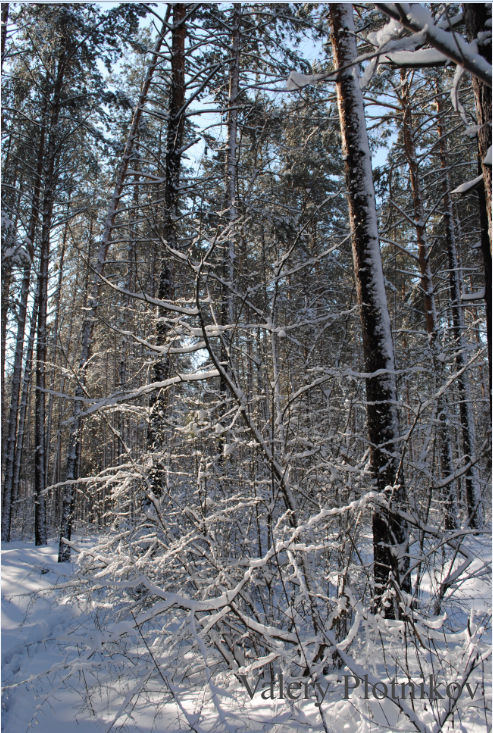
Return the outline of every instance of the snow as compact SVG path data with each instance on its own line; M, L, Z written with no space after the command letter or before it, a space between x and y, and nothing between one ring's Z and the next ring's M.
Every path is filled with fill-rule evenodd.
M46 670L53 664L62 661L63 657L57 645L49 642L62 634L72 622L76 613L75 609L65 602L53 603L53 599L39 594L33 602L29 594L49 589L55 582L67 580L72 572L72 564L57 564L58 544L53 541L44 547L35 547L32 543L20 542L2 543L2 686L18 683ZM52 699L44 702L53 685L47 680L20 685L2 693L2 732L7 733L20 733L35 725L39 733L53 733L58 730L88 733L98 730L94 722L84 720L83 716L78 720L73 707L78 696L71 695L67 689L60 689Z
M464 68L460 66L457 66L454 76L451 89L451 101L454 109L458 112L467 129L468 121L465 109L459 99L458 93L459 89L460 82L464 73Z
M482 289L476 292L464 294L463 293L461 297L462 301L470 301L479 299L483 299L485 296L485 288L482 288Z
M465 534L466 553L455 558L455 548L463 541L449 538L436 521L435 499L445 494L435 474L428 484L425 458L416 457L416 474L405 471L411 498L419 497L408 510L421 516L420 491L433 488L431 530L423 530L423 543L417 530L413 529L410 556L416 578L415 563L423 565L422 593L411 608L410 595L403 594L401 607L406 615L395 622L370 613L372 551L370 508L384 501L381 494L353 487L353 473L371 481L365 441L362 441L364 417L358 417L360 427L348 425L346 434L341 433L335 420L329 423L329 433L311 396L315 384L326 398L328 411L333 388L333 374L341 384L341 394L335 397L353 410L353 383L371 376L385 376L392 388L395 376L402 373L404 380L425 369L415 365L397 371L393 355L372 180L371 157L364 123L364 106L360 90L371 77L378 60L371 61L361 80L355 63L343 73L356 90L355 120L348 120L354 128L358 152L365 158L360 170L352 155L346 155L355 178L356 223L364 219L370 243L358 267L375 273L368 290L379 314L379 338L387 355L383 368L361 373L362 361L342 359L341 364L330 342L324 347L323 368L311 357L305 359L306 375L296 373L297 363L287 348L292 348L305 312L310 324L336 317L319 315L318 303L310 303L296 313L296 320L277 320L274 307L268 319L259 304L254 325L240 323L247 333L264 330L272 336L273 367L252 355L251 374L258 368L258 391L252 391L241 373L236 383L233 370L226 370L224 361L214 370L194 363L191 375L186 359L182 374L174 374L172 379L140 387L122 378L118 383L130 385L103 399L100 390L91 400L75 392L74 405L89 403L89 412L144 395L154 389L221 375L233 384L217 418L214 400L196 399L197 388L184 387L185 400L177 402L176 422L169 421L172 440L177 436L173 459L179 453L177 468L187 470L189 457L199 467L195 486L195 473L184 473L172 486L169 506L161 492L151 493L154 506L143 505L149 523L135 530L142 487L159 459L150 452L137 459L128 451L129 463L107 468L96 478L82 473L81 488L93 482L114 487L115 530L108 530L95 549L95 538L74 537L74 544L85 552L80 565L56 563L57 543L35 548L31 542L14 542L3 545L2 623L5 632L2 662L5 691L3 699L3 729L5 733L27 732L36 725L42 733L107 731L132 733L175 730L246 732L247 730L272 730L275 733L322 729L331 733L467 730L469 733L485 730L481 698L478 711L471 710L471 701L465 696L463 718L444 723L447 701L424 713L422 703L397 706L391 699L366 701L361 697L362 684L351 700L342 700L340 674L364 674L372 683L383 684L395 674L401 681L408 669L419 680L417 661L421 653L427 675L435 662L441 673L455 675L449 679L464 679L466 668L474 654L484 655L489 632L475 634L489 610L488 544L483 538ZM291 702L248 694L217 652L230 629L238 629L238 661L229 665L234 670L247 675L253 690L260 671L290 669L294 675L319 660L320 639L326 641L329 674L321 661L314 674L323 704L320 710L313 699ZM174 323L185 345L181 347L156 347L136 335L136 342L148 349L164 353L193 353L207 342L190 343L196 337L218 336L233 326L204 326L202 330L178 318ZM450 349L438 354L446 376L419 398L419 409L431 413L429 423L419 424L416 431L426 428L435 420L438 397L450 387L458 369ZM266 506L266 513L259 518L259 550L232 543L216 555L216 538L245 530L248 507ZM297 396L306 394L312 430L300 428L300 437L285 434L280 394L292 403ZM361 526L357 562L347 575L347 599L340 590L342 559L338 555L342 537L343 554L352 529ZM200 310L181 300L166 302L113 287L130 297L172 311L171 315L196 317ZM276 397L269 440L250 416L251 395L270 411L270 388ZM295 530L288 521L296 506L289 498L286 514L279 517L275 494L286 487L296 496L317 497L306 507L301 501ZM264 450L269 471L236 472L245 446ZM309 472L320 471L320 485L328 493L317 495L293 462L320 453ZM275 286L296 270L282 248L275 255L279 262L267 264ZM429 49L412 53L409 49L383 51L380 58L444 59L442 53ZM287 88L295 90L330 76L290 73ZM388 443L389 452L405 445L413 430L408 423L405 436L397 431ZM401 29L394 20L374 37L380 46ZM293 600L283 598L276 571L281 561ZM190 262L182 252L169 248L169 253L200 275L203 265ZM342 622L337 633L335 622L350 603L353 610L349 631ZM318 604L324 636L311 617L308 600ZM257 602L256 589L268 586L268 612ZM459 454L453 465L458 468L455 474L443 471L449 483L466 470ZM73 589L71 598L52 590L57 580ZM347 498L331 499L349 476ZM441 607L438 602L434 611L438 588L448 581ZM200 440L211 432L212 451L204 450ZM258 290L255 280L246 292L256 304ZM332 666L332 652L345 662L342 671ZM407 552L406 542L394 545L396 558ZM148 173L126 170L153 183L156 178ZM260 639L260 651L240 642ZM87 314L95 316L98 287ZM286 389L284 366L295 376ZM354 412L363 415L364 403L359 397ZM336 338L345 346L354 342L353 336ZM85 342L88 349L93 330L85 328ZM323 553L331 554L331 565L319 561ZM471 676L472 687L481 678L481 669ZM299 267L318 262L322 255L304 261ZM302 414L294 404L292 423ZM281 218L291 227L295 214ZM352 448L353 441L365 442L361 450ZM165 531L153 530L158 517ZM46 390L49 394L67 397L62 391ZM226 283L233 291L234 282L230 273ZM86 600L74 594L88 589ZM423 457L432 443L424 440ZM221 446L224 458L235 454L231 461L221 461ZM208 477L216 477L223 494ZM338 597L323 597L337 588ZM224 436L221 441L213 438L212 431ZM113 432L124 441L124 430ZM100 252L100 267L108 253ZM346 314L357 310L350 302ZM415 642L424 639L423 652ZM263 332L258 339L269 346ZM302 564L306 558L308 570L305 575ZM199 440L189 441L187 431ZM237 427L243 417L247 427ZM421 636L412 635L413 624ZM344 226L337 243L348 230Z
M383 27L383 28L376 32L372 32L368 34L368 40L380 49L399 33L400 28L400 24L393 19ZM370 62L363 75L360 79L359 83L362 90L367 86L373 75L378 61L378 56Z
M467 127L464 131L464 132L468 137L472 138L476 137L477 133L482 129L482 125L472 125Z
M2 210L1 215L2 245L2 264L10 260L12 265L25 266L30 264L33 253L32 243L26 235L21 243L19 239L12 220L6 212Z
M164 178L155 176L151 174L142 171L138 171L130 169L127 169L126 176L132 175L146 177L144 178L149 178L151 183L162 183L166 180Z
M166 387L184 382L197 381L213 378L219 376L219 371L215 370L202 371L190 373L181 373L176 376L160 382L154 382L127 393L117 393L101 400L97 401L89 408L85 412L80 414L79 417L88 415L100 410L100 409L110 407L124 401L135 399L142 396ZM76 418L72 417L65 421L64 425L70 424ZM62 393L54 393L58 396L67 398L67 395ZM69 398L68 399L80 400L81 398ZM49 394L52 390L43 390ZM85 397L82 401L86 402L88 401Z
M371 43L380 48L391 39L397 36L401 30L401 26L399 22L393 19L391 19L384 27L377 31L368 33L368 39Z
M443 64L447 59L447 57L439 51L435 49L421 49L423 50L411 51L398 51L386 54L385 58L398 65L426 66L439 65Z
M454 194L463 194L474 188L474 187L480 183L483 178L483 173L475 178L469 181L462 184L456 188L450 193Z
M315 695L322 700L322 713L332 733L363 733L369 720L375 733L386 730L390 720L394 732L414 729L403 718L399 710L405 710L417 729L427 733L433 730L453 731L453 726L439 727L418 702L414 712L406 701L363 699L363 682L348 701L343 699L344 674L368 675L369 684L387 682L395 676L379 658L377 644L370 640L372 625L377 637L383 632L389 634L386 649L391 656L393 640L398 643L402 622L365 620L365 614L358 611L347 639L337 645L347 666L339 673L324 675L305 700L302 684L309 684L306 678L297 687L302 693L298 702L279 698L278 679L274 688L274 700L261 694L267 683L258 677L255 662L246 665L240 672L248 672L251 691L258 687L252 697L234 675L215 679L207 666L194 683L170 684L165 676L159 689L142 694L154 668L139 666L127 688L116 679L111 687L115 697L103 712L81 704L90 672L87 660L104 642L132 631L131 624L120 623L113 626L113 633L96 629L87 609L70 604L60 596L41 594L57 582L68 582L76 569L72 564L57 564L57 545L53 540L45 547L34 547L31 542L2 543L2 626L3 630L2 669L4 685L18 684L4 691L2 725L3 733L19 733L35 726L40 733L99 733L122 729L131 733L172 730L194 730L205 733L215 730L273 730L282 733L324 729ZM462 615L461 629L469 613L468 631L445 636L454 643L468 645L478 632L476 617L486 613L491 602L485 565L491 558L488 539L472 538L469 545L474 557L467 577L452 593L457 610L454 621ZM54 665L62 666L68 655L62 643L76 636L82 640L69 683L62 684L59 675L41 676ZM484 728L484 719L474 713L475 706L466 694L461 701L461 715L469 733L480 733ZM418 627L422 638L427 634L440 645L445 637L441 629L448 619L445 613L439 617L422 620ZM204 631L196 628L191 614L194 636L205 659ZM355 661L355 646L360 645L363 631L367 635L366 652ZM79 538L75 541L89 553L96 538ZM426 574L422 585L425 596L437 579ZM269 656L270 661L283 658L285 652L282 643ZM332 631L327 631L327 638L336 644ZM474 691L477 675L470 678ZM441 715L450 701L444 699ZM291 679L286 674L284 691ZM448 564L443 571L450 573L452 566Z
M296 72L292 71L289 76L286 85L287 90L292 91L299 89L311 84L315 83L320 80L327 78L327 74L322 74L306 75Z
M436 24L430 10L421 4L399 3L400 9L405 15L402 19L402 25L415 33L408 40L411 44L415 39L422 43L423 39L457 64L464 67L490 86L492 70L491 64L478 53L477 42L468 43L457 33L453 33L444 29L448 24ZM396 8L391 4L380 4L380 9L395 18Z

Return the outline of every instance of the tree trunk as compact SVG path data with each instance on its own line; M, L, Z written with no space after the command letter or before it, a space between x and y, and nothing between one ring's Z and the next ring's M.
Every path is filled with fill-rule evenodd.
M173 248L176 244L176 228L175 219L179 195L179 185L185 117L184 111L185 97L185 68L186 4L176 3L173 8L172 52L171 61L171 79L169 116L165 162L164 221L163 234L165 241ZM164 252L164 261L168 259Z
M66 66L66 48L62 47L58 60L51 104L48 139L48 146L44 171L44 190L42 206L42 225L40 241L40 259L38 279L38 296L39 297L37 331L36 362L35 436L35 479L34 483L35 493L35 545L47 545L46 502L44 492L46 484L45 435L46 402L45 398L46 378L48 286L49 272L50 242L56 181L55 165L58 157L59 145L58 123L60 111L61 94Z
M43 222L40 247L40 264L38 280L39 296L39 306L37 330L36 365L35 433L35 545L43 545L47 543L46 506L44 491L46 487L45 456L45 391L46 336L48 285L48 274L51 224L54 198L53 182L53 174L50 181L47 177L43 208ZM51 175L55 166L51 165Z
M1 345L0 349L1 355L0 357L1 361L1 391L0 404L5 405L5 390L7 330L10 308L10 294L12 282L12 264L10 258L2 262L1 293ZM2 442L2 466L3 468L4 454L5 447Z
M491 127L492 115L492 88L473 75L472 82L475 100L477 124L481 126L478 132L478 144L483 176L490 245L491 254L492 230L491 210L492 202L492 171L491 164L485 164L484 160L488 151L492 144L492 131ZM487 3L463 3L462 8L469 42L476 41L479 53L491 64L491 24L491 9L491 5Z
M418 256L421 274L421 287L424 299L425 311L425 317L429 343L433 345L437 338L437 319L433 280L429 258L429 246L426 228L426 218L423 201L418 163L416 153L411 113L410 90L406 72L401 70L401 99L403 111L402 127L405 153L409 167L415 217L416 232L418 247Z
M16 436L21 384L22 360L24 348L24 340L27 311L27 303L31 278L32 261L34 257L34 243L37 223L39 216L39 207L41 180L43 169L43 164L45 137L45 128L44 123L41 129L38 150L38 161L33 193L27 246L30 250L31 262L24 267L24 274L21 289L18 317L18 326L13 370L11 402L7 432L7 441L2 512L2 541L10 541L10 534L13 488ZM43 121L46 110L43 109Z
M60 316L60 302L63 277L66 242L69 224L67 222L65 226L62 241L61 252L59 258L59 268L57 288L55 296L55 318L53 326L52 349L51 362L52 368L51 391L54 392L55 384L57 356L57 348L58 332ZM48 400L48 405L46 427L45 449L46 475L48 478L49 472L51 435L54 394L50 393ZM68 203L70 205L70 198Z
M16 435L19 405L24 338L31 273L31 264L25 266L21 289L18 317L18 326L12 378L12 388L7 435L7 442L2 513L2 541L10 542L11 513L12 509L12 496Z
M139 203L138 172L140 165L138 147L139 129L136 138L133 169L137 171L134 177L134 189L132 199L132 209L129 216L129 241L127 249L128 267L126 285L126 289L129 293L135 291L136 267L136 250L138 234L137 219L137 212ZM128 337L124 335L121 345L119 375L119 389L123 389L127 380L127 362L129 347ZM126 422L124 413L120 413L118 417L118 427L119 439L117 449L120 463L125 458ZM125 306L122 313L122 330L127 332L130 328L129 317L130 296L126 295L124 300Z
M238 118L237 99L239 92L241 21L242 8L240 4L235 4L233 11L233 26L231 48L231 57L229 73L228 113L227 130L228 135L225 185L226 191L226 205L229 230L228 240L225 246L222 272L223 280L231 286L223 285L221 309L221 325L232 327L234 322L234 297L231 290L234 279L235 246L234 223L237 217L237 204L236 200L237 184L237 125ZM229 362L231 347L231 331L224 331L221 337L221 361ZM224 379L220 378L220 393L227 393L228 389Z
M437 316L433 278L430 261L430 250L426 227L426 220L418 161L417 157L411 109L410 86L407 72L401 69L401 102L403 110L402 126L405 154L408 162L413 198L419 264L421 273L421 287L424 299L425 317L431 359L436 380L435 389L441 386L443 371L443 364L438 358L439 347L438 340L439 326ZM446 393L437 398L437 417L440 423L439 435L440 443L440 459L442 476L445 478L451 475L453 455L450 432L448 428L449 414ZM445 527L451 529L456 527L457 508L453 499L455 491L455 481L447 487L443 497L445 512Z
M485 157L492 143L492 89L473 75L472 82L475 100L477 124L481 126L478 132L478 146L480 171L483 175L483 185L478 189L479 196L481 227L481 248L483 256L485 275L485 293L488 355L489 366L490 414L492 401L492 333L491 329L492 303L492 172L491 166L484 163ZM479 34L483 34L485 41L477 40L478 52L491 64L491 28L486 24L491 23L491 5L486 3L464 3L462 7L469 41L475 41Z
M492 322L491 324L493 306L492 299L492 256L491 252L488 225L487 207L484 183L482 181L478 189L480 224L480 235L481 249L483 257L485 282L485 311L487 339L488 367L489 391L490 417L492 412Z
M36 291L32 310L24 369L19 415L19 420L15 445L15 456L12 487L12 504L14 504L18 498L19 494L19 485L22 461L26 419L33 368L33 355L38 313L38 292Z
M3 71L3 64L5 56L6 39L7 31L7 27L9 12L9 3L1 3L1 67Z
M184 112L185 98L185 69L186 5L178 3L173 6L173 18L170 97L166 152L165 159L165 179L163 229L163 241L173 249L177 249L176 222L179 194L179 185L185 116ZM152 454L159 454L165 442L163 416L166 406L166 391L160 390L150 398L150 414L147 438L147 449ZM174 296L173 274L169 264L169 256L167 250L163 248L158 295L160 300L171 300ZM163 472L159 459L153 456L153 464L149 476L153 493L157 497L161 496ZM153 381L160 382L168 378L170 370L169 354L155 362L153 369ZM158 308L159 321L156 330L156 342L159 347L165 344L168 330L164 317L165 313Z
M103 273L119 203L124 187L129 161L132 155L135 141L138 135L138 131L143 108L146 102L151 82L156 68L161 59L160 50L165 35L171 7L168 5L166 16L160 33L155 44L152 57L140 93L138 102L134 111L122 159L106 219L95 270L95 275L88 304L89 313L84 321L82 329L82 344L79 362L78 382L75 392L75 398L81 397L84 393L85 370L89 359L101 281L99 276ZM70 539L71 535L74 488L73 483L68 483L64 488L60 532L58 562L70 562L70 547L63 542L63 538ZM77 398L74 402L73 420L68 443L65 479L69 482L75 481L79 438L81 424L81 402Z
M366 379L367 419L372 471L379 491L396 484L399 460L398 455L399 436L392 336L383 275L371 163L362 94L354 67L339 73L337 84L338 104L345 165L352 238L354 269L358 301L360 308L365 371L371 373L382 370L382 374ZM410 576L403 577L409 564L403 558L397 559L392 551L396 545L407 548L407 525L391 512L376 511L373 520L374 577L376 597L380 598L392 572L398 584L406 591L410 591ZM352 64L357 55L351 4L334 3L329 5L332 30L332 42L336 68L345 67ZM393 489L393 502L403 505L406 491L402 485ZM386 613L391 616L393 609L386 608Z
M441 113L442 105L440 94L437 94L437 108L438 112L437 125L439 138L440 160L442 171L442 185L446 243L448 260L450 297L452 316L452 332L454 340L454 347L457 353L455 361L458 370L463 369L467 362L467 345L464 339L464 322L463 307L461 301L461 289L454 222L453 208L452 204L446 131L444 130ZM467 373L463 372L457 380L457 385L459 396L459 410L461 426L463 452L465 461L476 454L474 417L472 410L469 381ZM466 496L466 504L470 528L479 528L482 524L482 515L480 503L480 492L476 467L471 467L465 476Z

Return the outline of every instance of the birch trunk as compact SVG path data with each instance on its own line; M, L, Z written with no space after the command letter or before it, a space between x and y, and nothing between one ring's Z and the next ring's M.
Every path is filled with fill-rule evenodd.
M101 281L99 276L103 273L119 203L123 191L129 163L138 134L140 120L155 70L161 58L160 51L164 38L170 11L169 7L160 33L156 41L150 63L140 91L138 102L133 114L132 120L106 219L95 268L95 274L88 303L89 314L84 321L82 329L82 343L79 361L78 382L75 392L75 398L81 397L84 393L85 371L90 355L93 331L96 318ZM58 562L70 562L70 547L63 542L63 538L71 539L74 487L72 483L68 483L64 488L62 503L62 511L60 532ZM65 478L67 482L74 480L76 475L77 459L81 425L81 402L77 398L74 402L73 418L68 444Z
M467 362L467 345L464 338L464 332L465 328L463 310L461 303L461 288L455 231L452 199L450 194L451 188L450 184L447 140L442 120L442 106L440 94L437 94L437 105L438 115L437 127L439 138L440 161L442 170L443 209L444 213L446 242L448 260L450 296L452 316L452 330L454 341L454 347L457 353L456 364L458 370L463 369ZM475 427L471 401L470 388L467 372L463 372L457 380L457 385L459 396L459 410L461 426L463 454L466 461L476 453ZM482 516L480 500L480 491L476 468L472 467L465 475L466 499L466 504L470 528L476 528L482 526Z
M339 74L337 85L337 95L348 192L355 280L360 310L365 369L370 374L383 369L383 374L366 379L367 419L371 466L379 492L389 486L393 487L393 501L399 505L405 502L404 486L395 486L397 478L399 436L392 336L383 275L371 162L362 95L356 68L351 67ZM408 564L403 558L396 558L393 551L398 545L405 549L407 544L407 527L405 522L390 512L376 511L373 518L373 537L375 593L380 605L382 592L388 584L390 572L404 590L410 591L410 577L405 575ZM345 67L353 63L357 55L351 4L333 3L330 7L333 52L336 68ZM393 614L393 609L386 609L387 614Z

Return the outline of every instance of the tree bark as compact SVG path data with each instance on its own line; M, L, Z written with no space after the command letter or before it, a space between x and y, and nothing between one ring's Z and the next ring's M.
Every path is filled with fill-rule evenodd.
M25 363L24 368L17 434L15 445L15 456L12 487L12 506L17 501L19 494L19 487L23 453L26 420L29 398L29 393L33 370L33 355L38 313L38 293L36 290L31 317Z
M464 322L463 307L461 301L461 288L455 231L453 208L450 183L447 139L442 120L442 103L440 94L437 93L437 127L439 138L440 161L442 170L442 185L446 243L448 260L450 297L452 316L452 332L454 340L454 347L457 353L455 360L458 371L466 366L467 345L464 338ZM461 426L463 455L466 460L475 455L476 449L474 416L472 412L469 380L467 373L463 372L457 380L457 385L459 396L459 411ZM470 528L479 528L482 524L482 514L480 502L480 492L476 468L472 466L465 475L466 497L466 504Z
M492 402L492 334L491 327L492 305L492 171L491 165L484 163L485 157L492 144L492 88L474 76L472 80L475 101L477 124L481 126L478 135L478 146L480 171L483 175L483 185L478 189L481 226L481 248L483 257L485 276L485 292L487 335L489 371L489 385L490 415ZM473 41L480 37L477 41L478 52L491 64L491 27L487 27L487 22L491 22L491 5L484 3L464 3L462 7L469 41ZM482 41L480 34L486 39L490 37L488 41Z
M429 245L426 227L426 222L418 163L415 144L411 113L410 88L406 72L401 70L401 100L403 112L402 127L405 153L409 168L415 218L416 235L418 246L418 256L421 274L421 288L424 299L426 326L430 347L436 342L438 327L433 281L429 256Z
M42 207L42 224L40 242L40 259L38 279L38 310L36 360L35 439L34 483L35 501L35 545L47 545L46 502L44 492L46 484L45 434L46 402L45 398L46 378L48 286L49 272L50 244L56 181L55 165L59 154L59 142L58 123L60 112L61 95L66 69L66 47L62 46L57 62L54 86L52 94L46 159L44 169L44 189Z
M55 317L53 326L53 330L51 360L52 369L51 388L54 392L57 360L57 344L60 315L60 305L61 293L64 269L66 242L69 225L67 221L64 228L62 243L58 266L59 267L57 288L55 296ZM54 394L50 393L48 400L48 405L46 425L45 451L46 475L48 478L49 472L51 438L52 418L54 398ZM70 206L70 198L68 203Z
M170 12L169 4L167 13L160 33L155 44L152 57L139 95L139 99L134 111L130 128L107 216L99 249L98 258L95 268L95 274L88 304L89 313L84 321L82 329L82 344L79 362L78 381L74 397L80 397L84 394L85 372L90 355L93 331L96 317L101 280L99 276L103 273L119 203L123 191L129 163L137 137L141 117L155 70L161 59L160 49L165 35ZM71 536L74 489L73 483L67 483L63 493L58 562L70 562L70 547L63 542L63 537L70 540ZM76 474L77 459L81 425L81 402L77 398L74 402L73 419L68 444L65 478L67 482L74 481Z
M24 269L18 313L18 325L12 379L11 401L7 431L7 444L5 464L4 490L2 512L2 540L9 542L10 538L12 491L13 471L14 465L16 433L18 414L23 350L28 298L31 272L30 262Z
M24 273L21 288L18 316L18 325L12 379L12 388L7 435L7 445L5 467L4 490L2 512L2 541L10 542L13 479L14 467L16 434L18 417L24 337L27 311L27 305L31 275L31 264L24 266Z
M229 72L229 83L227 133L228 137L225 186L226 190L226 205L229 230L223 261L223 280L232 285L234 278L235 245L234 226L237 216L237 204L236 200L237 186L237 137L238 117L237 100L239 92L241 21L242 8L240 4L234 4L232 22L233 28L231 42L231 58ZM226 284L223 288L221 308L221 325L232 327L234 322L234 297L230 287ZM231 345L231 331L223 331L221 339L221 360L227 363L230 357ZM224 379L220 378L220 393L227 393L228 389Z
M492 88L473 75L472 79L475 101L477 123L480 127L478 134L478 146L483 176L490 248L491 255L492 229L491 209L492 203L492 167L484 162L487 153L492 144ZM463 3L462 8L469 42L477 41L478 52L491 64L491 27L487 26L487 22L491 22L491 5L486 3Z
M22 364L28 298L31 279L32 260L34 259L34 243L37 223L39 216L39 207L41 180L42 176L45 138L45 125L41 129L38 151L38 162L34 186L27 245L30 250L31 262L24 267L24 274L21 289L18 317L18 326L13 369L11 401L7 434L7 441L2 512L2 541L10 541L10 534L14 470L16 436L20 396ZM45 113L43 109L43 120Z
M8 258L2 262L1 283L1 346L0 350L1 370L1 393L0 404L5 405L5 392L6 360L7 329L11 304L11 288L13 279L12 264L11 258ZM2 469L4 465L4 458L5 446L2 441ZM2 252L4 248L5 244L2 240Z
M47 182L43 206L43 223L40 247L40 267L38 279L39 295L39 306L37 330L36 365L35 434L35 482L34 486L35 496L35 545L43 545L47 543L46 506L44 491L46 487L45 454L45 392L46 332L48 288L48 273L51 223L53 207L53 181Z
M186 4L177 3L173 7L173 18L170 95L169 100L169 117L165 161L165 178L163 228L162 241L173 249L177 248L176 218L178 213L179 187L183 139L185 120L185 72ZM159 497L162 492L163 469L157 456L165 443L163 417L166 406L166 391L160 390L150 398L150 415L147 436L147 447L152 456L153 464L149 473L149 479L154 496ZM167 250L163 247L158 294L160 300L171 300L174 296L173 273L169 264L169 256ZM170 363L169 354L155 362L152 372L153 381L160 382L168 378L170 371ZM156 342L159 347L165 344L168 331L163 310L158 308L158 322L156 330Z
M7 31L7 27L9 12L9 3L1 3L1 67L3 71L3 64L5 56L6 39Z
M483 258L485 283L485 311L487 339L488 367L489 391L490 417L492 413L492 366L493 362L492 353L492 311L493 307L492 298L492 258L488 226L487 208L484 184L482 181L478 189L480 224L480 234L481 250Z
M399 436L392 336L383 275L371 163L363 102L358 77L352 67L338 74L337 95L347 184L355 279L361 319L365 371L371 373L383 370L381 375L366 378L367 418L371 467L379 491L393 486L393 502L402 505L406 499L403 485L395 486L398 469L398 445ZM377 604L381 605L381 597L391 572L402 589L410 591L410 577L405 575L408 564L403 558L397 559L393 552L397 545L407 548L407 524L390 511L375 511L373 519L374 581ZM357 55L351 4L334 3L329 5L332 31L332 41L335 65L339 68L352 64ZM386 615L392 615L393 609L385 608Z
M437 315L434 286L430 260L430 250L426 227L426 219L418 160L417 156L411 109L410 86L407 73L401 69L401 102L403 111L402 126L405 154L408 162L413 200L419 263L421 274L421 287L424 299L425 317L431 359L436 380L435 390L441 386L443 371L443 365L438 356L439 349L438 336L439 327ZM440 445L440 459L442 476L445 478L451 475L453 455L450 432L448 428L449 414L446 393L437 399L437 417L440 423L439 435ZM443 496L445 513L445 529L456 528L457 508L454 499L456 486L453 481L447 488Z

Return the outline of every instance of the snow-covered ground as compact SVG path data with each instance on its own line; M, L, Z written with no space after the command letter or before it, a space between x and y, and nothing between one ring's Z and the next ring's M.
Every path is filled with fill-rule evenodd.
M244 689L236 680L225 680L221 690L215 685L217 707L213 703L207 681L191 690L185 686L173 687L175 701L163 702L163 686L154 684L142 695L140 685L145 686L149 678L136 670L134 694L126 700L118 681L111 687L116 694L105 710L95 711L83 703L86 678L83 666L63 682L64 671L48 675L41 674L66 658L68 648L62 644L69 634L91 633L92 622L84 612L60 598L46 593L54 583L68 581L74 566L57 564L57 545L51 541L47 547L34 547L33 543L13 542L2 546L2 685L9 686L2 696L2 732L7 733L25 733L34 728L41 733L96 733L115 731L139 732L190 730L208 733L218 728L233 731L267 730L283 733L324 729L314 698L294 704L281 699L261 699L262 680L252 701ZM330 689L323 703L326 728L331 733L345 733L414 730L409 721L397 720L395 706L389 701L370 700L364 707L356 694L350 702L342 700L343 682L333 674ZM490 603L490 590L483 563L478 560L470 578L456 590L458 623L461 615L466 621L468 607L481 617ZM488 724L481 710L485 705L478 700L473 718L468 712L470 701L464 696L463 718L445 724L440 730L469 733L487 733ZM489 544L484 540L483 549L473 540L483 560L488 560ZM95 540L76 538L77 545L87 546ZM223 711L227 719L224 726L219 722ZM389 679L383 673L379 679ZM433 729L431 718L427 723Z
M111 722L111 717L97 722L88 710L80 710L81 696L72 678L66 687L53 675L25 683L28 679L41 674L66 658L63 649L57 642L74 623L87 620L68 604L42 593L55 583L68 581L73 571L73 565L57 564L58 545L53 540L45 547L35 547L33 543L19 542L2 543L2 686L17 684L3 693L2 701L2 732L7 733L25 733L34 728L40 733L101 733ZM213 728L217 715L208 694L198 695L175 689L182 708L181 712L173 702L160 710L155 720L156 706L138 702L133 711L133 722L125 715L120 717L112 730L118 730L124 723L131 731L174 730L181 718L182 731L187 729L183 709L189 713L192 724L201 710L201 730ZM275 727L291 716L290 710L279 700L263 700L257 693L253 706L247 703L250 729L263 730L266 722ZM315 724L318 714L314 705L308 701L297 718L306 725ZM244 698L248 699L245 691L239 687L233 694L240 706ZM77 546L91 543L76 537ZM236 723L241 729L247 721L237 718ZM83 679L79 678L79 684L84 685Z
M2 686L21 682L48 669L55 663L61 661L63 653L55 642L74 620L75 612L69 605L49 597L44 597L42 591L49 588L55 582L64 582L72 572L72 565L61 565L57 563L58 546L54 541L43 547L35 547L33 543L19 542L2 543ZM41 733L76 732L85 733L100 730L94 723L74 714L73 704L78 697L68 689L60 688L53 696L49 695L53 685L51 678L31 684L20 684L4 692L2 698L2 730L6 733L23 733L33 726Z

